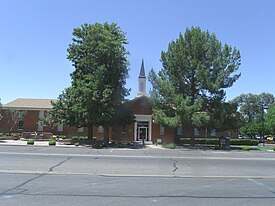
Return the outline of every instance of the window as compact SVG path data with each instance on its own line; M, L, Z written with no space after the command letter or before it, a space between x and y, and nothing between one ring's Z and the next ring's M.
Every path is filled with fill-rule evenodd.
M24 126L24 120L19 120L18 125L18 130L23 130Z
M194 136L199 136L199 129L198 128L194 128Z
M63 130L63 123L58 123L57 127L57 131L62 132Z
M216 129L212 129L210 135L210 136L214 136L212 137L216 136Z
M180 127L177 127L177 135L182 135L183 133L183 131L182 126L178 126Z
M39 113L39 119L42 119L43 118L45 113L44 112L46 111L40 110Z
M103 133L103 126L98 126L98 133Z
M160 125L160 135L164 135L165 131L165 129L163 125Z
M45 111L41 110L40 110L39 113L39 121L40 119L41 121L44 117L45 112L44 114ZM38 126L37 131L43 131L43 126L40 121L38 122Z
M47 117L48 115L48 111L44 111L44 117Z
M83 127L79 127L78 130L79 133L81 133L85 130L84 129Z

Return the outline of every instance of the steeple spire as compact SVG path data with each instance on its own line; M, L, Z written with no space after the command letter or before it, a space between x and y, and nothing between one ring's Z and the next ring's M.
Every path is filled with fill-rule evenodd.
M140 69L140 73L138 79L138 92L137 96L141 96L145 95L146 97L146 78L144 64L144 60L142 59L141 67Z
M146 78L145 73L144 65L144 61L142 58L142 62L140 72L139 78Z

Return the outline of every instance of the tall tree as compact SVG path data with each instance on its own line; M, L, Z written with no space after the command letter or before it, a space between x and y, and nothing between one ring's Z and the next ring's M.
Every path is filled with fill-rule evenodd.
M71 73L72 85L63 92L59 97L57 102L53 104L53 114L56 114L59 120L71 126L75 126L80 127L85 126L89 128L88 137L92 138L93 125L99 126L100 125L104 126L105 130L109 127L115 114L115 108L119 106L127 95L129 94L129 90L125 88L126 80L128 76L128 65L127 56L129 53L125 47L127 41L125 34L117 24L113 23L112 24L106 23L102 24L96 23L92 25L88 24L84 24L79 28L73 29L73 43L69 45L67 58L71 61L76 70ZM108 143L108 134L104 134L105 139L105 143Z
M152 84L151 99L153 107L153 116L157 122L174 127L182 125L194 127L198 121L198 117L205 119L206 116L211 116L211 112L213 108L219 107L225 98L225 89L231 87L236 80L240 77L240 74L235 74L240 65L240 52L236 49L226 44L223 45L214 35L203 31L198 27L192 27L191 29L187 28L184 35L180 33L178 39L169 43L167 51L162 51L161 56L161 60L163 68L157 74L151 69L149 79ZM194 144L194 135L191 142ZM196 115L198 114L206 114L204 115Z
M261 105L259 105L259 99L257 95L249 93L250 94L242 94L239 96L233 99L232 102L236 103L238 106L239 110L243 117L245 121L245 122L250 123L254 122L259 116L261 113Z
M250 123L254 122L261 121L262 117L262 110L266 108L268 108L273 104L275 100L273 95L269 93L262 93L258 95L249 93L247 94L242 94L232 100L232 102L237 104L238 108L244 119L246 123Z
M237 111L237 104L230 102L222 102L210 108L210 112L209 112L211 115L210 121L208 125L211 127L214 127L220 131L232 130L236 130L240 128L242 126L243 120L241 115L240 112Z
M263 136L266 131L263 131L267 129L264 125L265 117L266 112L267 112L269 107L273 104L275 100L273 95L269 93L262 93L258 95L249 93L247 94L242 94L239 96L233 99L232 102L237 104L238 105L238 109L244 121L242 126L240 129L241 134L246 135L253 137L260 134Z
M275 104L273 104L269 109L266 116L266 125L268 129L272 135L275 135Z

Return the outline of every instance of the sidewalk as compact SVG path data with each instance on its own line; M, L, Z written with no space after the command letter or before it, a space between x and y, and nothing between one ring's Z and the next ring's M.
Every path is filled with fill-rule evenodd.
M27 146L27 140L0 140L0 145L13 146ZM34 145L35 146L49 146L49 141L34 141ZM68 145L62 144L58 142L56 142L56 146L61 147L75 147L75 145ZM33 145L29 145L29 146L33 146Z
M1 145L10 146L27 146L27 141L28 140L0 140L0 147ZM38 141L34 141L34 145L28 145L29 146L50 146L49 143L49 141L42 141L36 140ZM56 143L55 147L84 147L80 145L78 146L65 144L63 143L59 143L57 140ZM159 145L155 145L151 144L153 145L146 145L147 148L156 149L166 149ZM123 149L125 149L124 147Z

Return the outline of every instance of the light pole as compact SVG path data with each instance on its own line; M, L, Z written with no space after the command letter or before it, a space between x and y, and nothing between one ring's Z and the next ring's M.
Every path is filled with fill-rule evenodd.
M265 121L264 114L265 114L264 110L269 108L265 105L264 105L263 101L261 105L262 107L262 133L261 131L262 135L262 139L264 140L265 130Z

